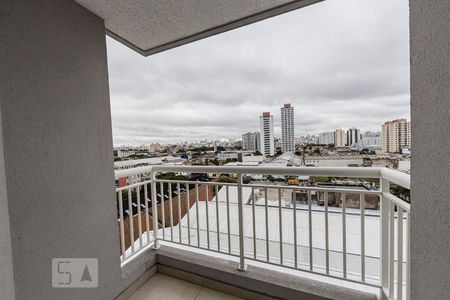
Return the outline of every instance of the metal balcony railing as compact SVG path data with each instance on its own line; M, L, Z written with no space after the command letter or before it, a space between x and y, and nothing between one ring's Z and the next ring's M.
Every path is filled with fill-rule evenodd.
M115 176L121 186L116 189L121 245L121 260L125 263L148 247L158 248L161 241L194 247L239 258L239 270L245 270L247 261L256 261L380 288L388 299L409 299L409 245L410 204L391 193L391 184L410 189L410 175L384 168L321 168L299 167L220 167L198 166L154 166L117 171ZM379 179L380 189L369 189L353 187L287 185L261 181L243 182L248 175L256 177L264 175L279 176L316 176ZM229 174L236 182L158 179L158 175L167 173L186 174Z

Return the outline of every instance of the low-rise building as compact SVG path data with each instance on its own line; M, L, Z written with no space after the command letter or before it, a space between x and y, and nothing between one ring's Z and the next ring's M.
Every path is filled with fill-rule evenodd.
M305 158L305 164L306 166L315 167L361 167L364 165L364 161L363 157L322 157L316 156L318 157L311 157Z
M114 150L113 152L115 157L122 158L126 158L135 154L137 152L130 150Z
M224 151L217 154L217 159L223 161L228 160L226 159L231 159L242 160L242 153L237 151Z
M359 143L359 146L364 147L377 147L381 146L382 142L381 133L379 132L374 132L368 131L363 134Z

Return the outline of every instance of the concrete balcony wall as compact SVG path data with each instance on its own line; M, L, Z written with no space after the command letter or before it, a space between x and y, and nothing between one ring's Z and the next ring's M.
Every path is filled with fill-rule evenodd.
M411 299L449 299L450 267L450 253L449 249L450 241L450 162L449 155L450 125L449 121L450 107L450 1L410 0L411 91L412 149L413 148L411 194L411 264Z
M103 20L71 0L7 0L0 3L0 95L1 127L3 131L0 154L0 256L0 299L11 299L14 287L16 299L112 299L123 290L119 255L119 239L114 201L114 178L111 119L104 24ZM91 289L52 289L52 258L97 258L99 262L99 287ZM9 264L11 257L8 247L12 250L13 273ZM11 232L11 246L7 243ZM10 278L14 272L14 286Z
M11 244L10 227L8 207L8 201L6 189L6 179L4 169L4 163L3 142L1 126L1 113L0 116L0 299L14 299L14 285L13 272L12 257Z

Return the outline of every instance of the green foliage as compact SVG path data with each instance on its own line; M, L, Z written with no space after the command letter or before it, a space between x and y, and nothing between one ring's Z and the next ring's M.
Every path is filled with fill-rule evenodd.
M324 183L331 182L332 177L318 176L312 176L311 175L310 180L314 182L319 182Z
M380 183L380 179L378 178L355 178L360 180L362 181L366 181L371 183L372 184L379 185Z
M182 175L177 175L174 173L166 173L162 174L156 175L157 179L166 180L177 180L184 181L188 179L188 176Z
M361 154L372 155L376 154L375 151L367 149L368 148L365 148L361 150L360 153Z
M391 187L391 193L399 198L408 202L410 202L410 190L398 185L393 185L395 186Z
M223 175L221 175L218 180L218 182L227 183L237 183L237 178L235 177L230 177Z
M237 159L233 158L227 158L225 161L225 163L235 162L239 161Z
M334 177L316 176L311 176L310 179L310 181L314 182L323 183L329 183L334 179L340 179L342 180L347 178L341 177L338 178ZM370 183L372 184L379 185L379 178L348 178L348 179L357 181L357 180L361 181L365 181Z

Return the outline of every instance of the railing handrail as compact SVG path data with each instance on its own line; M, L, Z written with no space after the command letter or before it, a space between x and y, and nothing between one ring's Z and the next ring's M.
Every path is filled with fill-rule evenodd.
M118 179L122 177L126 177L143 174L144 173L151 173L153 168L153 166L146 166L142 167L139 167L127 169L119 170L115 170L115 179Z
M382 193L383 198L384 197L391 202L397 205L409 213L411 209L410 210L410 205L409 203L394 195L390 193Z
M410 175L396 170L394 169L384 168L380 168L380 178L383 178L388 180L389 182L394 183L408 189L410 189Z
M197 173L213 173L236 174L271 175L306 176L350 177L357 178L384 178L391 182L406 188L410 190L410 175L402 172L387 168L381 167L294 167L296 166L289 167L255 166L257 167L241 166L192 166L184 165L180 166L168 165L159 165L157 166L147 166L115 171L115 178L126 177L145 173L158 172L174 172Z

